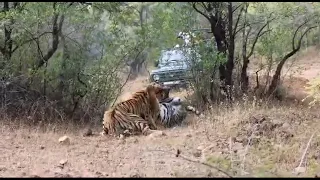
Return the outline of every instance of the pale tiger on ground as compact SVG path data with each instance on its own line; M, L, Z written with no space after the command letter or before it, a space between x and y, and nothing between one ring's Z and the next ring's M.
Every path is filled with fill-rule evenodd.
M170 128L177 125L181 125L181 123L185 120L187 115L187 111L191 111L198 115L201 113L193 107L189 105L190 106L186 106L180 97L171 97L173 98L168 98L159 102L160 106L160 113L158 118L157 119L161 121L159 123L155 123L165 127L166 128Z
M160 124L165 127L168 128L172 127L176 125L180 125L187 115L186 109L184 108L183 107L181 98L177 97L172 97L174 98L168 98L160 102L160 114L157 116L160 116L156 119L160 120Z

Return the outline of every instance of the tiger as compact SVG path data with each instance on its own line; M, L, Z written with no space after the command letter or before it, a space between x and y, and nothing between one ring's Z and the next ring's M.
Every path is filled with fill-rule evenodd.
M112 108L104 113L103 122L103 129L105 134L112 134L118 136L121 134L137 134L141 133L145 135L151 133L157 129L157 127L155 119L159 117L158 114L160 114L160 108L159 101L169 98L169 94L170 88L166 86L160 84L154 83L150 83L146 89L137 92L133 94L132 98L121 102L117 104Z
M166 128L170 128L176 125L177 125L181 124L184 119L186 118L187 114L186 110L183 105L182 102L181 98L177 97L172 97L174 98L168 98L159 102L160 108L160 114L159 114L157 119L162 126Z

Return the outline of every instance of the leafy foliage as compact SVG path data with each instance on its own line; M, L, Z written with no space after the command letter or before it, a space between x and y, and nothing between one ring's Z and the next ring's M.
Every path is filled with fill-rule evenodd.
M177 44L182 44L182 40L176 37L179 32L196 32L201 23L210 29L212 38L200 38L200 43L193 46L193 50L201 55L201 62L191 68L192 77L191 84L199 99L204 95L213 101L213 91L220 92L220 67L225 66L228 73L232 73L234 63L242 65L242 58L234 58L232 54L240 55L244 52L250 54L251 46L253 54L268 59L260 67L267 68L268 74L274 66L279 64L292 49L292 40L297 45L301 41L302 48L319 43L319 28L315 28L319 23L320 7L319 3L283 2L266 3L262 2L249 2L248 11L244 12L245 3L197 2L192 3L174 2L95 2L89 5L85 3L55 2L16 2L12 3L2 2L3 8L0 14L1 23L0 38L0 63L1 87L2 93L1 97L2 107L11 106L18 108L29 97L34 97L32 101L36 101L41 97L54 102L56 109L75 118L77 117L86 118L90 116L99 119L105 109L114 101L127 77L129 71L127 66L141 51L146 52L147 62L155 62L159 57L161 50L173 47ZM219 18L220 29L215 29L214 18ZM15 84L16 90L9 90L5 84ZM294 31L304 22L306 22L298 32ZM239 79L239 71L231 78ZM247 38L245 51L242 41ZM256 64L255 60L249 57L250 63ZM261 26L266 33L259 34ZM224 39L217 40L219 33ZM311 26L313 29L303 34ZM16 88L24 88L23 93ZM221 42L226 50L221 49ZM197 33L197 37L203 36ZM297 37L293 40L295 33Z

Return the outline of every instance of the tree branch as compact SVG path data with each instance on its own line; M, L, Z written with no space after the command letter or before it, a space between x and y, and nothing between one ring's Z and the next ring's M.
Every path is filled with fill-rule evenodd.
M55 12L54 16L52 22L53 20L52 32L52 36L53 40L52 41L52 45L51 49L48 50L47 54L43 56L44 57L38 60L38 64L36 65L36 69L38 69L44 65L52 56L54 54L58 47L59 41L59 36L61 33L63 23L64 19L64 15L61 15L59 23L57 22L59 18L59 14L60 13L56 12L56 2L54 2L53 7L53 8Z
M260 28L255 38L251 48L250 52L247 57L248 58L250 58L252 55L256 44L259 38L260 37L267 32L269 32L269 30L262 32L265 27L269 24L269 20L267 23Z
M284 57L281 61L286 61L286 60L296 53L296 52L300 50L301 45L303 37L307 34L306 33L312 29L318 27L316 26L312 26L314 27L309 27L301 36L298 42L298 44L297 48L293 48L293 50L285 56ZM301 28L301 27L300 25L297 29ZM280 62L280 63L281 64L283 62ZM293 40L294 42L294 39Z
M40 37L42 37L44 35L52 33L53 32L45 32L41 33L38 37L34 37L31 33L32 37L32 38L25 41L18 45L17 44L15 48L13 48L12 53L14 52L19 48L25 44L26 44L33 41L40 39Z
M201 164L214 169L218 171L219 172L223 173L225 175L230 178L234 177L233 176L227 172L217 167L207 163L198 161L199 160L193 160L186 157L182 155L181 156L181 151L179 150L177 150L177 153L169 152L171 151L159 150L148 150L150 151L154 151L163 152L167 154L169 154L167 153L177 156L175 157L179 157L183 159L184 160L195 163Z
M247 26L241 26L241 28L240 28L234 33L235 35L245 28Z
M241 4L239 5L235 8L233 9L232 13L234 13L237 9L243 5L244 4Z
M303 37L307 34L307 32L311 30L312 29L316 28L318 26L312 26L314 27L309 27L302 35L299 40L297 49L300 49Z
M246 45L251 31L252 29L253 28L249 25L248 24L249 29L247 34L246 35L245 43Z
M202 7L208 12L210 11L210 6L205 6L207 5L203 2L201 2Z
M255 46L259 38L260 37L265 34L265 33L271 31L269 30L262 32L265 27L272 21L276 18L271 18L273 19L268 20L259 30L257 34L251 47L251 49L247 57L245 57L249 59L253 54ZM248 34L247 37L248 39Z
M196 6L196 2L191 2L193 9L203 16L210 22L211 20L211 18L203 12L199 10Z
M246 28L244 27L254 25L256 24L259 24L260 22L261 21L256 21L258 22L254 22L249 24L244 25L239 29L237 30L235 34L236 34L242 30L244 29L242 28Z
M306 21L299 26L298 27L294 33L294 35L292 39L292 49L296 49L295 46L295 39L298 32L301 27L305 25L308 21L307 19Z
M244 9L243 5L242 8L241 8L237 18L233 32L232 36L233 35L235 38L237 30L239 21L240 21L240 18L242 14L242 12ZM239 7L242 5L237 6Z

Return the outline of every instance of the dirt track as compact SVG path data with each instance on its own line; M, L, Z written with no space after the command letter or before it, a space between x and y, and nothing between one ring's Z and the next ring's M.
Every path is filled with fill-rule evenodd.
M153 137L131 137L124 140L110 138L96 134L88 137L83 137L72 134L67 134L71 139L71 145L58 144L59 135L51 133L47 134L41 133L28 133L23 130L14 133L10 132L3 132L3 136L0 147L1 156L0 161L3 162L0 167L1 177L38 176L53 176L57 177L66 176L83 176L87 177L108 176L155 176L160 177L175 176L181 174L188 176L185 172L191 173L190 176L207 176L209 170L200 165L186 162L170 154L152 150L163 150L174 153L178 148L184 153L190 154L194 149L194 145L199 143L197 139L206 139L198 135L194 135L196 131L189 127L181 127L175 129L165 130L165 136ZM62 167L59 162L67 160L66 164Z
M181 154L191 159L207 161L203 154L205 149L211 146L209 153L215 157L230 151L228 145L230 136L236 132L231 127L239 128L239 122L250 118L254 110L238 109L224 114L217 110L215 114L199 117L189 116L185 126L164 130L165 136L146 137L142 136L132 137L122 140L98 135L101 129L94 129L94 136L82 137L82 132L65 134L59 133L41 133L25 129L13 130L8 127L2 127L0 143L0 177L28 177L32 176L57 177L69 176L76 177L107 177L122 176L141 177L202 176L225 176L211 168L203 165L186 161L174 155L178 148L183 153ZM266 166L260 176L275 176L281 174L285 176L291 173L292 169L297 166L302 150L310 136L311 129L317 128L319 116L303 112L299 113L299 109L289 109L287 113L273 119L282 121L282 128L288 128L283 122L292 121L289 129L294 129L294 137L290 140L289 145L282 144L282 150L276 150L268 154L259 150L246 165L245 169L255 169L246 166L252 165L257 168L272 161L274 167ZM131 83L119 100L126 99L131 92L136 90L139 85L143 86L145 80L139 79ZM59 145L58 138L64 135L70 136L71 145ZM211 161L227 169L231 167L223 161L215 159ZM320 169L319 165L315 162L315 167L307 172L311 175ZM314 68L307 71L314 75L303 78L313 78L318 66L309 66ZM283 113L286 111L276 108L271 112L265 114ZM316 149L318 145L313 145L312 155L316 155ZM236 160L231 160L231 166L237 166ZM319 136L316 136L314 144L320 142ZM233 148L245 149L245 147L235 143L238 147ZM281 170L282 173L270 171L270 169ZM306 122L303 127L300 122ZM217 150L221 145L223 150ZM181 93L174 95L184 96ZM319 59L316 54L314 59ZM162 150L167 152L156 151L154 150ZM284 154L279 155L280 151Z

